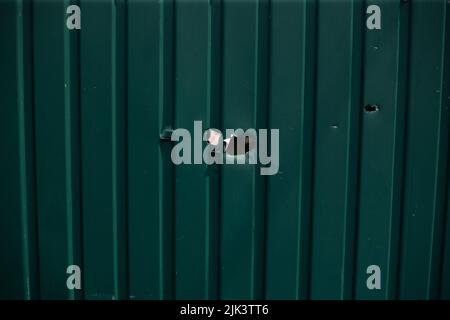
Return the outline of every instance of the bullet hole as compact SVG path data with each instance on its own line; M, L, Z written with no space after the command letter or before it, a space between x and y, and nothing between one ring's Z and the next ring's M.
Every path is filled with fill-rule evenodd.
M377 112L380 108L378 105L372 104L368 104L370 105L366 105L364 108L367 113Z
M221 138L221 132L215 129L210 128L206 130L207 143L209 144L216 145L218 144ZM211 156L214 157L216 156L216 151L214 150L211 151ZM225 142L224 145L225 147Z
M214 129L210 128L206 130L207 144L217 145L222 137L222 135L220 131L216 129Z
M227 154L235 156L235 155L239 155L244 154L248 152L253 149L255 145L253 137L252 137L245 135L241 135L239 136L233 136L228 139L225 139L224 143L226 143L225 147L225 151Z
M229 138L222 140L223 145L223 149L225 153L232 156L236 156L245 154L252 150L256 147L256 138L252 135L236 135L232 134ZM213 129L207 129L207 140L208 144L217 145L222 137L220 131ZM215 153L213 150L212 154L214 157Z
M160 140L170 141L171 139L171 137L173 133L173 129L169 128L164 128L161 134L160 135Z

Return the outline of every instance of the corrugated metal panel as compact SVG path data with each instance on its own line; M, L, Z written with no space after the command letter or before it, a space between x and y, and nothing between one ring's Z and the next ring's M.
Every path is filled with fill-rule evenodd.
M7 1L0 1L0 157L0 298L136 299L203 298L335 299L450 298L449 140L450 70L450 6L445 0L301 1L84 1ZM280 172L275 176L261 176L257 165L172 165L170 158L171 143L159 139L164 128L193 128L193 120L202 120L205 128L280 128ZM81 265L83 290L66 289L66 267L72 264ZM381 6L382 30L366 29L366 7L372 3ZM67 5L79 4L82 10L81 31L66 29ZM381 266L381 290L368 290L366 267L373 264ZM364 107L373 103L381 107L377 112L366 112Z

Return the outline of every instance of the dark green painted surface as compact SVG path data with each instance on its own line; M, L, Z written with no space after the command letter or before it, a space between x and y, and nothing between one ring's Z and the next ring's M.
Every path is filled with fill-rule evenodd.
M318 3L317 22L316 50L317 57L315 99L313 107L315 114L313 177L313 192L311 236L310 298L348 298L352 288L353 268L353 240L355 229L355 204L357 193L355 186L358 174L357 158L358 154L357 144L359 138L358 129L360 124L359 117L361 112L360 89L360 59L361 33L365 28L365 20L358 2L322 2Z
M450 97L450 6L445 0L315 1L229 1L135 0L99 1L0 0L0 298L15 299L217 299L393 299L450 299L449 117ZM280 128L280 167L277 176L261 176L257 165L172 165L170 159L171 143L159 139L164 128L192 128L194 119L203 121L203 128ZM73 263L82 268L82 291L66 289L66 268ZM372 3L381 6L381 30L367 30L365 9ZM80 31L65 28L67 5L79 4L82 14ZM366 268L373 263L381 267L381 290L368 290ZM363 107L373 103L381 108L370 114Z

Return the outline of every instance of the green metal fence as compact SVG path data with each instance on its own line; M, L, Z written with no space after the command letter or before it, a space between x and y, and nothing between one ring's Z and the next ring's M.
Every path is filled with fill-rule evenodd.
M106 1L26 1L0 0L0 297L11 299L187 299L425 299L450 298L449 120L450 92L450 5L446 0L288 1L199 1L126 0ZM172 142L159 139L164 129L192 128L194 120L201 120L207 128L280 128L280 167L277 175L261 176L257 165L173 165L170 158ZM66 285L68 265L81 266L82 290L69 290ZM81 30L66 28L68 5L81 7ZM366 286L368 265L380 267L381 289L370 289ZM368 5L380 7L381 30L367 28Z

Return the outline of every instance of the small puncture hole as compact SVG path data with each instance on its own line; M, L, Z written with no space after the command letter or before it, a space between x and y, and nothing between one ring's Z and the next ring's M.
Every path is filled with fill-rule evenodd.
M365 111L369 113L376 112L381 108L377 105L373 104L369 104L364 107Z

